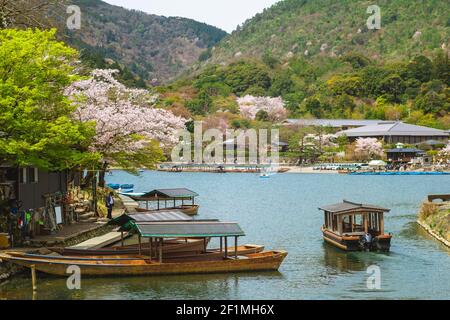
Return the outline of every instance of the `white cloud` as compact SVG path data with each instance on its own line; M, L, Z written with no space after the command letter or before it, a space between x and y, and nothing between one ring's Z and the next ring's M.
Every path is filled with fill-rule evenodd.
M131 9L139 10L153 14L167 16L177 16L189 18L215 26L230 32L234 30L237 26L253 16L257 13L279 1L280 0L104 0L108 3Z

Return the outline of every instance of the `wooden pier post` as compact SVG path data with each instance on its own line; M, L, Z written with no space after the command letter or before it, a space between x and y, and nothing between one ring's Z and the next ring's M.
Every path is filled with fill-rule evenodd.
M36 276L36 272L35 265L31 265L31 269L32 283L33 292L36 292L37 290Z
M228 237L225 237L225 253L224 258L227 259L228 257Z
M238 238L239 237L235 236L235 259L237 259L238 255Z
M139 242L139 255L143 254L142 253L141 250L142 249L141 246L141 236L140 234L138 238Z
M162 263L163 259L162 255L163 253L163 238L160 238L159 256L159 262Z
M121 231L121 246L124 247L124 240L123 231Z
M152 260L152 255L153 251L152 244L153 241L152 238L149 238L150 253L149 258L150 256L150 263Z

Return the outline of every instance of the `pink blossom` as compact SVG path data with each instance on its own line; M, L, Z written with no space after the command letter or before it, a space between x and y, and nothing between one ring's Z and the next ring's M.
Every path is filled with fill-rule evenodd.
M379 156L383 156L384 154L382 143L375 138L358 138L356 141L356 146L355 150L356 152L370 157Z
M82 122L96 122L96 137L91 147L91 151L100 152L106 156L119 152L125 152L132 153L138 151L144 147L151 141L158 141L162 147L167 147L177 142L176 131L184 127L186 120L163 109L158 109L153 106L157 96L144 89L129 89L114 78L114 74L118 72L117 70L94 70L89 79L76 82L66 89L65 93L77 106L74 116Z
M247 95L241 98L237 98L237 102L239 106L241 114L244 118L254 120L258 112L262 110L267 112L269 116L270 121L274 122L278 122L286 119L287 115L287 111L284 106L284 103L281 97L274 98L268 97L256 97L249 95Z

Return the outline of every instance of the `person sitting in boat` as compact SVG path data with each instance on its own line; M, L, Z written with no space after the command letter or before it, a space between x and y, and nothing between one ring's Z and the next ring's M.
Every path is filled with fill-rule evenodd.
M106 198L106 204L105 202L107 209L108 213L107 217L110 221L112 218L112 213L114 205L114 193L112 192L110 192L108 196Z
M371 248L373 238L371 234L369 233L367 233L363 235L360 241L361 245L365 248L363 249L370 249L370 246Z

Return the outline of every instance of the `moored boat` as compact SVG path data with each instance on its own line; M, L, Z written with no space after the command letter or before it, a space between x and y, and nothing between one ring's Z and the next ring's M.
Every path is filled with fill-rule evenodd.
M96 249L82 249L69 247L65 248L60 247L48 248L50 250L65 256L93 255L97 255L101 256L106 255L121 255L125 254L132 255L137 255L150 250L150 243L145 243L140 246L137 244L122 246L109 247ZM163 254L172 254L180 252L187 253L200 253L204 251L206 241L208 245L210 238L204 239L185 239L165 240L163 246ZM154 252L155 248L152 249Z
M166 210L179 210L184 213L190 216L194 216L198 214L199 206L200 205L179 205L181 206L173 207L169 207L162 209L149 209L141 208L139 207L135 208L136 212L144 213L145 212L154 212Z
M0 259L29 268L33 268L38 271L53 275L62 276L67 276L67 271L70 266L77 266L83 276L139 276L193 274L218 273L244 272L249 271L277 271L287 255L286 251L267 251L264 252L238 256L234 258L225 257L195 261L184 261L181 258L179 261L159 262L148 259L110 260L95 259L91 261L78 259L58 261L43 259L15 257L6 253L0 254Z
M145 212L177 209L189 215L197 215L198 213L199 206L195 204L195 199L198 195L197 193L185 188L177 188L173 189L157 189L147 193L142 193L133 195L131 192L126 195L140 204L145 203L145 208L140 207L136 208L136 212ZM156 207L151 208L150 203L156 203Z
M117 261L126 260L145 259L149 259L149 255L146 255L144 251L142 255L134 254L123 254L117 251L116 255L110 255L92 254L87 249L84 254L80 255L67 256L45 255L39 255L20 252L8 252L8 254L14 257L36 259L52 261L65 261L70 260L93 261ZM198 253L196 252L181 252L163 253L163 257L165 261L184 259L184 261L191 261L209 259L213 259L223 257L224 251L220 249L210 249L205 252ZM237 256L263 252L264 250L264 246L247 244L248 245L237 246ZM231 256L235 255L235 247L229 247L227 251ZM155 250L152 255L156 255Z
M384 214L390 210L378 206L366 204L360 204L343 200L345 202L318 208L324 212L325 218L325 222L321 229L323 235L324 241L341 249L347 251L390 251L392 235L385 233L384 222Z

